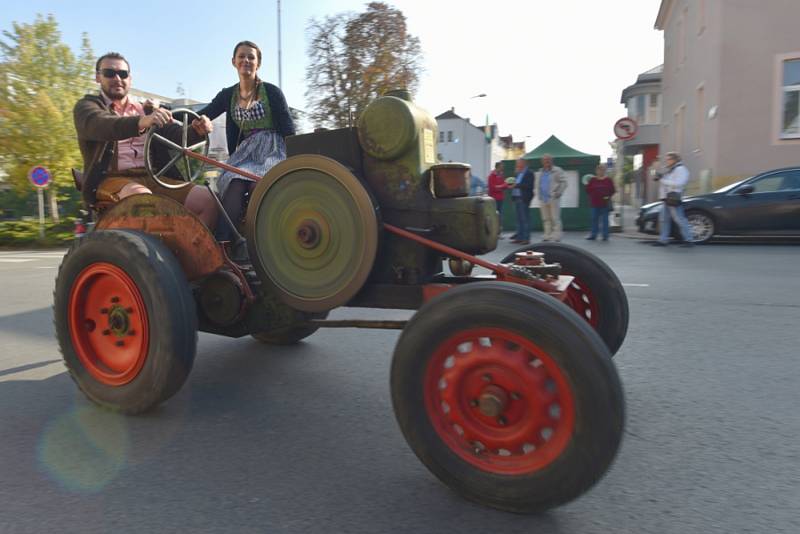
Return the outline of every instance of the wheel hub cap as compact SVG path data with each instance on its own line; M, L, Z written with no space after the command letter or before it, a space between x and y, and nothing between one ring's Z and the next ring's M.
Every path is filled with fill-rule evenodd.
M491 385L484 389L478 401L478 406L481 413L488 417L498 417L505 411L508 404L509 396L503 389L497 386Z
M497 328L467 329L452 336L437 348L427 367L424 380L425 406L434 429L451 450L463 460L481 469L495 474L520 475L540 470L559 457L570 442L574 426L575 412L572 389L554 358L530 340L508 330Z
M129 320L127 312L120 307L115 306L109 314L109 328L113 334L119 337L125 336L128 332L129 328Z
M86 267L75 279L69 297L68 319L73 348L83 367L98 381L108 386L120 386L130 382L138 375L146 361L149 345L149 326L143 297L132 278L119 267L108 263L95 263Z
M311 249L315 247L320 243L321 229L319 224L313 220L307 219L302 221L296 233L300 246L306 249Z

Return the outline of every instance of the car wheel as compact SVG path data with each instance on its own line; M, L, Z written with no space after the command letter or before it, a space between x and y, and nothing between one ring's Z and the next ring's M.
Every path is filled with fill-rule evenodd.
M715 224L713 218L709 215L700 211L692 211L687 214L688 223L693 239L695 243L706 243L711 239L715 232Z

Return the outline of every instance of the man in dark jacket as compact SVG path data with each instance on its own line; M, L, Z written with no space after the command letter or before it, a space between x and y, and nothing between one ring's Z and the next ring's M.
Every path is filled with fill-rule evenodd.
M146 115L142 105L129 99L128 94L131 85L130 66L122 55L113 52L104 55L96 62L96 81L101 85L98 95L86 94L74 107L74 121L80 149L84 160L84 177L81 189L86 205L94 205L98 200L115 202L134 194L156 194L168 196L182 203L210 228L215 226L217 215L216 203L208 190L194 185L173 189L164 187L149 176L144 167L144 134L151 127L156 127L160 135L180 143L182 128L172 121L171 112L157 107ZM211 121L202 118L193 122L189 141L193 143L212 130ZM162 178L164 182L175 183L180 181Z
M530 244L530 216L529 205L534 196L534 184L535 178L533 173L529 168L526 160L519 158L516 163L516 176L511 193L516 212L517 226L517 231L512 242L518 244Z

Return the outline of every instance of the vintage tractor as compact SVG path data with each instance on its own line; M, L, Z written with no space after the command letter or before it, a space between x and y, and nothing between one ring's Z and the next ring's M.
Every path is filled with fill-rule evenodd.
M628 318L627 298L616 275L600 259L575 247L553 243L530 246L511 254L498 265L474 256L495 250L499 223L493 199L468 196L469 166L436 163L437 122L412 102L408 93L401 90L374 100L359 118L358 126L291 137L287 141L289 157L260 178L250 198L245 221L232 221L244 234L250 261L234 263L228 253L238 242L218 243L202 223L175 201L152 195L135 195L102 210L94 229L76 241L62 262L56 284L54 308L58 338L69 373L88 398L106 408L133 415L153 408L178 392L194 361L198 330L233 337L249 335L266 344L294 344L322 327L402 328L391 366L391 394L399 427L416 455L439 479L465 497L495 508L520 512L544 510L578 497L604 475L618 449L624 425L623 391L611 357L624 341ZM327 320L328 311L341 306L418 310L409 321ZM248 175L198 154L191 148L149 133L148 142L167 143L175 155L170 162L197 160ZM147 165L157 180L165 170L153 168Z

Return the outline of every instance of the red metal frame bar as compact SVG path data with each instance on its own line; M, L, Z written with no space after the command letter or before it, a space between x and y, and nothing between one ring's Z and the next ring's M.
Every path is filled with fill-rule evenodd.
M453 248L422 237L418 235L387 223L384 223L384 228L390 232L405 238L415 241L428 247L454 257L460 258L488 269L496 273L506 276L511 273L510 269L500 264L496 264L486 261Z
M244 177L248 178L257 182L261 180L262 177L242 170L238 168L202 155L185 148L183 151L184 155L196 159L205 163L240 175Z
M552 295L563 301L566 297L566 292L558 289L556 284L544 281L527 279L515 275L514 272L503 264L495 264L434 241L428 239L408 231L384 222L383 226L386 230L397 235L414 241L433 249L453 257L459 258L488 269L495 273L498 280L507 281L529 286Z

